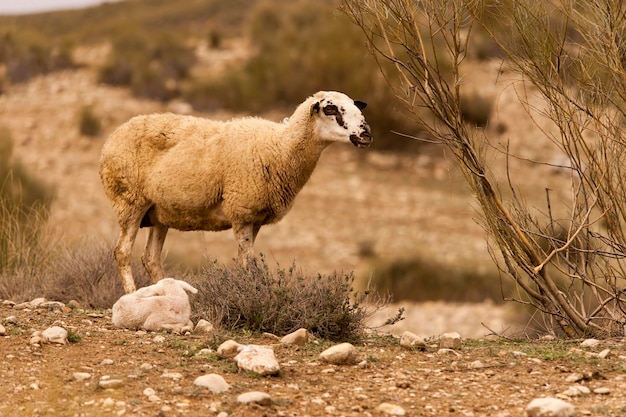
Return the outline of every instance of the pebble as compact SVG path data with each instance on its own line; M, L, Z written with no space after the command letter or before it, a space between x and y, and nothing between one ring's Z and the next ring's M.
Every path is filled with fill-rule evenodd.
M594 339L587 339L583 341L580 344L581 347L592 347L597 345L601 343L600 340Z
M340 343L342 344L335 345L329 348L324 351L319 355L320 359L321 359L329 363L338 365L343 364L350 364L355 362L357 357L358 353L356 349L352 344L348 343Z
M574 406L567 402L556 398L547 397L545 398L538 398L534 399L527 405L526 410L528 417L569 417L574 414L575 411Z
M308 342L309 338L309 333L306 328L301 328L287 335L280 339L280 343L288 345L304 345Z
M451 349L460 348L462 344L462 340L460 334L456 332L449 333L445 333L440 336L439 345L440 348L447 348Z
M232 387L225 380L222 376L213 373L197 377L194 381L194 385L206 388L213 393L217 394L222 393L227 391Z
M607 395L611 392L609 388L605 387L598 387L593 390L593 393L601 395Z
M147 387L149 388L147 388L143 390L143 394L147 397L149 397L153 395L156 395L156 391L154 389Z
M89 373L85 372L74 372L73 375L73 379L77 381L83 381L91 378L93 376Z
M583 374L579 373L573 373L567 377L565 381L568 382L578 382L584 379L584 378Z
M144 363L140 366L140 370L145 371L149 371L153 369L153 366L151 364L147 363Z
M41 337L44 342L60 344L66 344L67 340L68 332L63 328L59 326L53 326L46 329L41 333Z
M120 388L124 386L124 382L122 380L118 379L105 379L99 381L98 386L103 389L113 389Z
M168 378L174 380L178 380L182 379L183 375L181 373L175 372L165 372L160 376L163 378Z
M156 343L161 343L165 342L166 339L165 338L163 335L157 335L153 338L153 342Z
M211 334L214 332L214 328L212 324L208 321L204 319L200 319L197 323L194 329L194 333L201 334Z
M108 359L103 359L100 364L101 365L111 365L115 362L111 359L110 359L106 358Z
M277 374L280 370L280 366L271 347L256 345L247 345L240 349L239 353L234 358L239 369L246 371L253 372L263 376Z
M6 329L1 323L0 325L0 336L2 336L6 335Z
M409 331L406 331L402 333L400 340L400 346L401 346L407 349L413 349L424 350L427 346L423 337L417 335Z
M227 340L220 345L217 350L217 355L222 358L233 358L237 355L239 351L245 345L242 345L233 340Z
M375 409L378 411L388 415L399 416L403 416L407 413L406 412L401 406L395 404L387 403L382 403Z
M258 391L253 391L240 394L237 398L237 403L248 404L253 403L265 406L271 405L272 401L271 396L266 393Z

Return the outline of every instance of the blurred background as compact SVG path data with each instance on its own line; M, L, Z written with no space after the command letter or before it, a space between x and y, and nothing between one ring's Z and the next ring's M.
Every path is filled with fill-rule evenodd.
M357 290L371 289L390 294L395 302L466 303L485 307L472 314L496 321L495 327L504 326L508 312L496 309L511 286L499 280L463 178L441 146L407 137L429 140L417 126L408 118L366 48L363 33L338 10L338 0L129 0L112 2L53 0L45 1L0 2L0 189L3 203L0 272L0 298L28 298L41 289L43 276L48 294L55 294L55 284L71 278L100 281L103 275L117 273L93 265L112 260L110 252L119 230L97 174L99 152L107 136L120 124L137 114L169 111L219 119L255 114L278 121L291 114L296 105L318 90L338 90L369 104L364 113L373 130L374 145L366 150L336 144L326 150L312 178L283 222L261 229L255 249L263 253L270 264L295 265L309 272L355 271ZM513 144L525 147L524 137L537 129L517 102L499 63L499 49L479 33L466 67L464 118ZM228 264L237 253L232 232L171 232L165 246L167 272L198 270L211 258ZM135 249L140 254L147 234L141 230ZM423 322L434 322L443 310L431 317L421 312ZM444 304L466 317L457 304ZM545 172L530 174L545 177Z

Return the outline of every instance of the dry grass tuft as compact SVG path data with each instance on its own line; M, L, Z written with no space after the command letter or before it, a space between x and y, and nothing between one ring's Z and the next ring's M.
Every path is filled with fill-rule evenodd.
M352 273L335 273L328 275L305 276L294 264L288 269L279 269L275 272L271 271L262 255L254 267L246 268L239 264L229 267L214 262L201 274L193 277L189 280L200 292L192 298L192 309L198 317L206 318L227 330L242 328L251 331L268 332L279 335L283 335L301 328L306 328L318 337L333 340L349 340L358 338L364 327L364 321L369 312L363 296L352 301L352 288L354 277Z

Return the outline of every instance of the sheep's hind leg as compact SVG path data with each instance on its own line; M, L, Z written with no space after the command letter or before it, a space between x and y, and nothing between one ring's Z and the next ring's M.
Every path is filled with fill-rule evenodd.
M142 260L144 267L150 276L152 283L156 283L160 280L164 278L164 272L162 267L160 258L164 242L168 231L168 227L161 224L155 224L150 229L149 235Z
M141 217L135 218L132 217L120 222L120 233L114 252L125 293L128 294L136 291L131 265L132 249L139 227Z

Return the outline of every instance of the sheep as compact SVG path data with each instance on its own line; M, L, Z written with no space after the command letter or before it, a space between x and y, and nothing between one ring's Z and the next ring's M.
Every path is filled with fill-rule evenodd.
M164 277L160 259L164 241L169 228L185 231L195 230L218 231L232 228L238 245L238 260L245 265L254 260L253 245L261 226L279 221L290 209L297 194L309 179L323 150L332 142L350 143L359 148L368 147L372 141L370 129L362 113L367 103L353 100L341 92L320 91L302 102L290 117L279 123L256 117L239 118L224 122L168 113L137 116L117 128L103 146L98 170L107 195L119 220L120 232L114 253L125 291L131 294L135 289L131 268L131 251L139 229L143 227L151 228L141 261L154 283Z
M199 291L185 281L169 278L164 278L155 284L144 287L132 293L123 295L112 307L112 319L114 326L131 329L144 329L150 331L159 331L163 330L175 332L179 332L184 328L193 326L190 320L191 309L187 292L195 294Z

